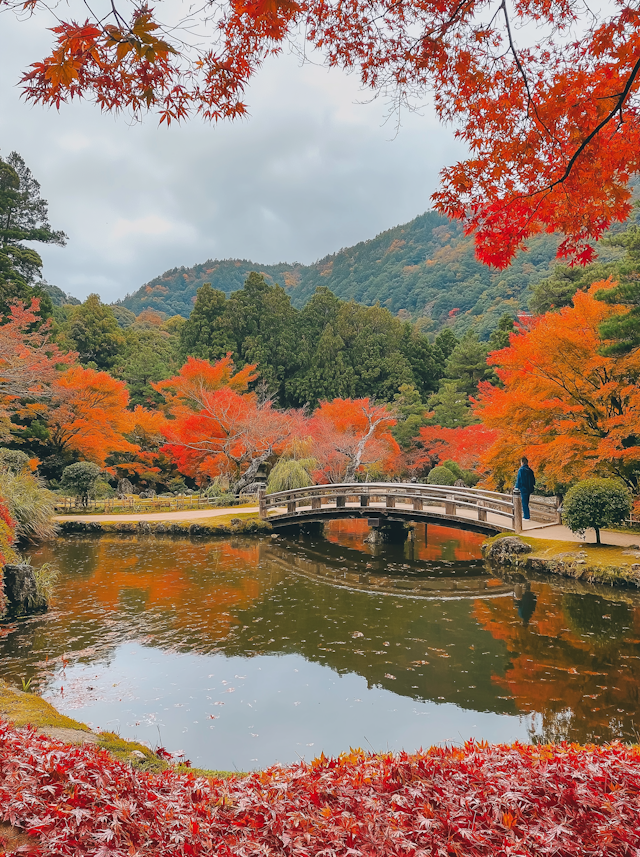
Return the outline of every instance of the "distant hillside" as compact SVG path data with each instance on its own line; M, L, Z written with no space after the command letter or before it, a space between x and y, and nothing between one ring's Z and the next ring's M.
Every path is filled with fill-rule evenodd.
M472 326L485 338L503 313L526 308L529 299L528 286L549 275L554 263L557 238L545 235L534 238L528 252L519 254L508 270L499 273L482 265L474 258L473 238L463 236L459 225L434 212L427 212L408 223L383 232L375 238L342 250L311 265L289 264L265 265L245 260L209 261L191 268L175 268L154 279L120 303L137 314L149 307L171 314L190 315L197 289L206 281L227 294L240 288L249 272L258 271L270 282L279 282L289 293L295 306L301 307L321 284L326 286L342 299L351 299L370 305L378 301L395 313L408 318L423 319L424 330L437 330L449 321L460 332Z

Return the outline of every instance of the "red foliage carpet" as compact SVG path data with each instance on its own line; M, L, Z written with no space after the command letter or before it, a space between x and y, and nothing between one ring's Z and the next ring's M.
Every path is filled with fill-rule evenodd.
M0 722L0 819L32 835L40 844L34 853L45 855L127 855L206 855L352 857L376 855L490 857L541 855L608 855L640 855L640 751L619 744L600 747L467 744L463 749L435 749L410 755L373 755L356 751L331 759L280 767L225 781L213 781L171 771L154 775L135 772L94 746L71 747Z

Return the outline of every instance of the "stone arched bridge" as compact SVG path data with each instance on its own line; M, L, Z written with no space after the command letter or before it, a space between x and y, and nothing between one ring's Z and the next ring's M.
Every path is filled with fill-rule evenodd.
M441 486L411 483L349 483L321 485L268 494L261 492L259 496L260 517L269 521L275 530L313 522L320 523L337 518L366 518L372 526L377 526L410 520L441 524L491 534L505 531L522 532L522 507L519 492L507 494L474 488Z

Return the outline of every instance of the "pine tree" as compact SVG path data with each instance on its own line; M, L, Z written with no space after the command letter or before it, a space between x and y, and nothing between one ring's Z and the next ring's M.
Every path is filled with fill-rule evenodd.
M18 299L30 304L31 297L38 297L40 301L40 317L49 317L53 311L51 299L43 289L37 285L41 277L42 259L33 248L25 246L24 242L37 242L64 246L67 237L63 232L52 230L48 218L47 202L40 196L40 186L19 154L13 151L6 160L0 159L0 314L6 316L9 304Z

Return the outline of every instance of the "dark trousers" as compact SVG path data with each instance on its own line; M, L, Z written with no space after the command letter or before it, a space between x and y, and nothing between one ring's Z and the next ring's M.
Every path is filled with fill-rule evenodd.
M529 503L530 493L522 491L521 494L523 517L526 521L530 519L530 514Z

